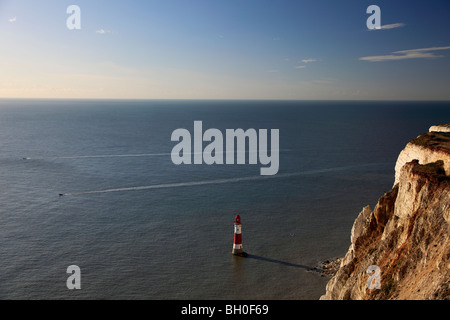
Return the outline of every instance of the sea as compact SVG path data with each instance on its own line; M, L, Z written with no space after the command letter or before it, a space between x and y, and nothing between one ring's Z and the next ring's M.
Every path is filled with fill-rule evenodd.
M427 131L431 125L450 122L450 102L380 101L312 101L156 100L37 100L0 99L0 299L51 300L61 299L198 300L317 300L323 294L330 277L315 270L323 261L344 256L350 244L350 234L354 219L365 206L375 207L379 197L393 187L395 162L400 152L410 140ZM171 151L177 143L170 139L175 129L183 128L194 133L194 121L202 121L203 129L215 128L225 133L226 129L279 129L279 171L275 176L260 175L261 164L173 164ZM241 216L243 248L249 257L233 257L234 219L237 214ZM67 269L71 266L79 266L78 279ZM74 279L81 289L68 289Z

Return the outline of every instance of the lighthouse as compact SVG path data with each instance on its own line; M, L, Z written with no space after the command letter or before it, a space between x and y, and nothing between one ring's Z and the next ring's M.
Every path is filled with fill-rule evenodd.
M234 240L232 254L237 256L246 257L247 255L248 254L243 251L242 240L241 227L242 227L241 223L241 219L239 215L239 214L235 216L234 225Z

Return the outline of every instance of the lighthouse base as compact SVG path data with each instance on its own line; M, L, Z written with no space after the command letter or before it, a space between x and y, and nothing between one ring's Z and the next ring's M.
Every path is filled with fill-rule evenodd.
M249 255L241 249L233 249L232 254L236 256L245 257L246 257Z

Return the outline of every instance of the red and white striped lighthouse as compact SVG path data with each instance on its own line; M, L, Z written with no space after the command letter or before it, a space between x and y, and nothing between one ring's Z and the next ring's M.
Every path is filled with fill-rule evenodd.
M234 240L232 254L234 255L243 256L247 256L247 255L243 250L242 240L241 227L241 220L239 214L235 216L234 225Z

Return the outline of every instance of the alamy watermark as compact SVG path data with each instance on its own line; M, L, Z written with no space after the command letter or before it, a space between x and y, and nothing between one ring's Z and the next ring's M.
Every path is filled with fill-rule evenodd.
M367 19L366 24L367 28L370 30L375 30L381 29L381 10L379 6L375 5L371 5L367 8L366 12L367 14L371 14L371 16Z
M71 15L66 19L66 25L69 30L77 30L81 29L81 10L79 6L75 5L71 5L67 8L66 13Z
M67 7L66 13L70 15L66 21L66 25L69 30L81 30L81 8L77 5L71 5ZM379 6L375 5L371 5L367 8L366 13L372 15L366 20L366 25L369 30L381 29L381 10Z
M185 164L189 165L193 163L197 165L204 163L208 165L216 164L221 165L246 164L247 153L248 155L248 164L258 164L258 162L265 167L260 168L260 175L277 175L279 168L279 129L270 129L270 156L268 150L268 129L249 129L245 131L242 129L226 129L225 138L220 130L213 128L207 130L203 133L203 125L202 121L194 121L193 137L189 130L181 128L174 130L171 136L171 141L180 142L174 146L171 153L172 162L177 165ZM209 142L204 149L203 142ZM236 152L236 162L235 159L235 150Z
M371 274L368 279L367 281L367 285L368 289L372 290L375 289L381 289L381 270L378 266L374 265L372 265L367 268L366 272L367 274Z
M66 285L69 290L80 290L81 288L81 268L76 265L72 265L67 268L67 274L70 274L66 282Z

